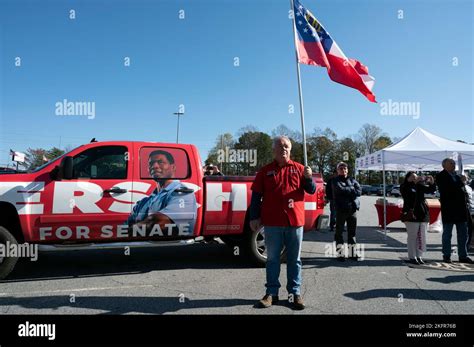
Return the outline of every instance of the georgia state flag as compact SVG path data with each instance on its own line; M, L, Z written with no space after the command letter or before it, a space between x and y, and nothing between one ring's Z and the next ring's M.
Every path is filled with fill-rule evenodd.
M331 80L358 90L372 102L376 102L372 89L374 85L375 79L369 75L368 68L356 60L347 58L337 44L311 12L301 5L298 0L294 0L294 9L296 32L296 44L298 55L298 62L302 64L312 65L326 67Z

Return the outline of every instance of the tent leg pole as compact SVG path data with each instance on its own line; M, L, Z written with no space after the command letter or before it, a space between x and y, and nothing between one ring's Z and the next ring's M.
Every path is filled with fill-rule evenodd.
M386 187L385 172L385 168L384 151L382 151L382 157L383 171L382 169L383 175L383 194L384 218L383 222L384 230L384 235L385 241L387 238L386 219Z

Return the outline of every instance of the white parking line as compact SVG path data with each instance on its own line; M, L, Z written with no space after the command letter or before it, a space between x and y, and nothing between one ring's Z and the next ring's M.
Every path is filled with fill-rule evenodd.
M81 288L69 289L52 290L46 291L33 291L22 293L0 293L0 296L29 296L33 294L37 295L38 294L46 294L66 292L76 292L93 291L108 290L121 289L142 288L155 287L152 285L141 285L137 286L126 286L104 287Z

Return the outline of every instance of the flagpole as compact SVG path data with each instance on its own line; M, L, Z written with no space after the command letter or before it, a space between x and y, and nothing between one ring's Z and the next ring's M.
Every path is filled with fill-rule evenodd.
M290 0L291 5L291 9L293 13L293 32L295 48L296 64L297 72L298 88L299 94L300 112L301 124L303 140L303 144L304 164L306 167L308 165L307 158L306 135L305 131L304 112L304 105L303 101L301 81L300 72L300 67L298 59L298 53L296 43L296 18L295 20L296 15L294 12L294 1Z

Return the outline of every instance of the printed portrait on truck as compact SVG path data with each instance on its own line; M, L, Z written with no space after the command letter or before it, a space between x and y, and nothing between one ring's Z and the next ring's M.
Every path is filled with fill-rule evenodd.
M190 176L190 168L188 158L185 151L181 149L171 148L144 147L139 151L140 179L154 181L155 188L150 195L141 199L134 205L131 213L125 223L132 229L145 229L148 236L153 237L192 236L197 216L197 205L194 190L180 181Z

